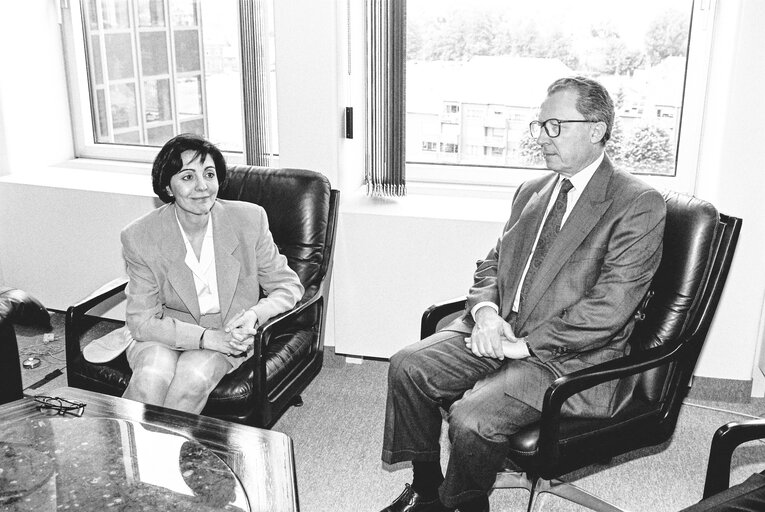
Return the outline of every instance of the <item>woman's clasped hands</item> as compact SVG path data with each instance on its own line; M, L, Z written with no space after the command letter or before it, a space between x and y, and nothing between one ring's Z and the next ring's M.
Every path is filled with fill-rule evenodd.
M214 350L218 351L227 355L239 355L247 351L254 344L254 337L257 332L258 320L257 316L254 311L248 309L242 311L236 315L225 325L223 329L209 329L204 332L203 337L203 345L205 349Z

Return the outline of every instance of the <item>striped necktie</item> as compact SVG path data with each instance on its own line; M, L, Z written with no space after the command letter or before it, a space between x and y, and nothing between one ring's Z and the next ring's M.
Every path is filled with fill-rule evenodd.
M574 187L568 179L563 179L557 197L553 206L547 217L543 226L521 289L518 311L520 313L522 310L524 302L530 290L537 272L541 266L544 259L560 230L563 217L567 207L567 193Z

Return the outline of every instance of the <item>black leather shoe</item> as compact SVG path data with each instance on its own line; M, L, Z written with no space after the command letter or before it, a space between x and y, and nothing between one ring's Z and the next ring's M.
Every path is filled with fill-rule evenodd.
M403 493L387 507L380 512L451 512L455 509L448 508L441 503L438 497L430 500L425 499L412 488L410 484L406 484Z

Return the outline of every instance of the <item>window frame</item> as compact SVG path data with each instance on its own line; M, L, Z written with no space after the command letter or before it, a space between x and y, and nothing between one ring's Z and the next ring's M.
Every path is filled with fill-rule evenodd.
M717 0L692 1L689 41L688 46L682 114L679 126L675 176L645 175L636 175L657 189L669 189L693 193L698 168L712 46L713 41ZM470 186L474 189L504 187L509 194L523 182L551 171L540 169L485 165L465 165L445 163L416 162L406 160L406 179L411 188L421 191L446 185Z
M113 160L131 163L152 163L160 147L153 146L112 143L98 143L95 139L95 129L90 100L90 88L87 71L88 67L85 41L86 35L83 16L84 0L70 0L67 5L62 5L61 12L64 57L68 87L75 158L94 160ZM246 164L246 159L244 151L222 151L229 165ZM202 101L206 101L203 95Z

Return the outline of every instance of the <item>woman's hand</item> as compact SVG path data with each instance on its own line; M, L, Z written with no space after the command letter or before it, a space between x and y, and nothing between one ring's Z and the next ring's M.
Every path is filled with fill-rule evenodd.
M203 334L203 344L205 349L214 350L227 355L238 355L247 351L252 345L254 341L254 336L257 332L257 318L254 312L250 311L244 311L237 315L222 329L207 329Z
M257 332L258 322L258 318L254 311L247 309L234 316L224 327L224 331L231 334L232 338L232 346L239 348L243 347L245 351L254 343L254 336Z

